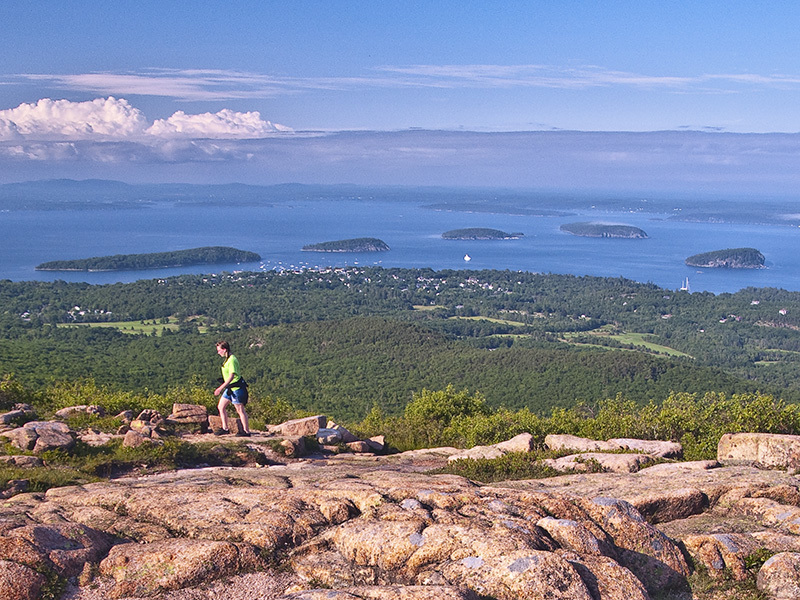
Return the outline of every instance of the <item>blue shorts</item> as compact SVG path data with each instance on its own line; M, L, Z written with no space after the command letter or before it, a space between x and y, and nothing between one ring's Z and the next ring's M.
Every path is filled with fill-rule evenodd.
M222 397L230 401L235 405L246 405L248 400L248 393L246 388L242 387L232 388L226 388L222 395Z

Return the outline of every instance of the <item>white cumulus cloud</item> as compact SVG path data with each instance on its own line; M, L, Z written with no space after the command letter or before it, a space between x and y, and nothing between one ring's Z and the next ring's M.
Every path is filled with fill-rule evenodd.
M188 114L180 110L167 119L159 119L151 124L139 109L135 108L125 99L111 96L83 102L64 100L41 99L35 103L24 103L15 108L0 111L0 141L34 140L39 141L89 140L106 141L134 141L143 142L179 138L254 139L293 131L287 127L263 120L258 112L240 112L224 109L216 113Z
M255 111L242 113L224 109L216 113L187 114L182 111L177 112L167 119L157 119L146 132L157 137L182 137L205 138L244 139L257 138L280 132L290 132L290 128L262 120L260 113Z
M0 111L0 139L89 139L101 137L112 138L123 138L142 134L147 125L147 121L140 111L129 104L126 100L109 97L85 102L73 102L66 100L41 99L35 103L24 103L15 108Z

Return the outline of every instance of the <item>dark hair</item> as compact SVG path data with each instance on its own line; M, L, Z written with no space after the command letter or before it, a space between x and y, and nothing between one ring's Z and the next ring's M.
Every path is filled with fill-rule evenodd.
M216 346L221 348L225 350L226 352L230 352L230 346L228 342L226 341L220 341L216 343Z

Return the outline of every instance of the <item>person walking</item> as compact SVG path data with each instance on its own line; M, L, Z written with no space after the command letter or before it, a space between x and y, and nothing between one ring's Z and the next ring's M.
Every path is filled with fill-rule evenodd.
M213 431L217 435L229 434L228 418L226 410L229 404L233 404L237 412L243 428L237 432L237 436L250 437L249 421L245 408L248 398L248 393L245 382L240 373L238 360L231 352L229 342L221 341L216 344L217 352L225 360L221 368L222 372L222 382L219 387L214 390L214 396L220 396L218 408L222 429Z

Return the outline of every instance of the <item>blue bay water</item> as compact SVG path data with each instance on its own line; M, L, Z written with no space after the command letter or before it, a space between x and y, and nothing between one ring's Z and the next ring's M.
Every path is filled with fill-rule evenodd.
M566 217L543 217L435 211L407 202L312 200L266 206L193 206L173 205L150 208L94 211L13 211L0 213L0 279L81 281L98 284L165 277L185 273L357 265L378 265L386 267L429 267L435 269L497 269L627 278L677 290L688 276L691 291L734 292L746 287L776 287L800 292L800 229L784 226L712 224L666 221L663 215L593 211ZM260 253L263 262L138 271L85 273L35 271L34 266L46 261L123 254L159 252L220 245ZM766 257L768 268L757 270L722 270L689 268L684 263L685 257L702 252L743 246L758 248ZM582 238L559 231L560 224L586 220L620 223L641 227L650 237L644 240ZM357 237L377 237L389 244L391 251L379 253L313 253L300 250L306 244ZM467 227L487 227L526 234L518 240L484 241L451 241L440 238L443 231Z

